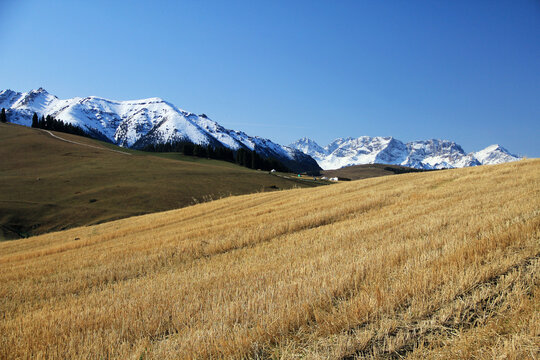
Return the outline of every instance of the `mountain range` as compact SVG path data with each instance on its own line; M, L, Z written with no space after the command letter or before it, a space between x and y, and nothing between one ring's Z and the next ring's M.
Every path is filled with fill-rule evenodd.
M0 108L5 108L9 122L30 126L34 112L40 116L49 115L63 122L79 126L93 137L114 143L120 146L140 149L147 145L179 141L188 141L200 145L223 146L235 151L241 148L255 151L263 157L277 159L291 170L297 172L318 172L320 168L313 158L296 149L274 143L270 140L255 136L250 136L243 132L227 129L203 114L199 115L183 110L160 98L152 98L128 101L115 101L93 96L67 99L60 99L44 90L43 88L22 93L7 89L0 92Z
M330 170L352 165L377 163L401 165L421 169L440 169L503 163L521 159L499 145L493 145L476 152L466 153L461 146L451 141L434 139L409 142L405 143L392 137L375 137L363 136L356 138L338 138L323 148L308 137L300 139L288 146L281 145L264 138L248 135L243 132L224 128L204 114L199 115L183 110L160 98L151 98L139 100L121 101L110 100L95 96L60 99L44 90L43 88L22 93L7 89L0 92L0 108L6 108L9 122L30 126L33 114L50 115L57 119L80 127L93 137L125 147L140 149L147 145L179 141L188 141L199 145L222 146L235 151L241 148L258 152L263 157L276 159L295 172L317 172L321 169Z
M314 141L308 138L302 138L289 145L313 157L324 170L336 169L353 165L381 163L406 166L421 169L431 169L458 168L470 166L496 164L519 160L518 156L512 154L500 145L491 145L482 150L476 152L466 153L461 146L451 141L434 139L409 142L405 143L392 137L376 137L363 136L356 138L338 138L323 148Z

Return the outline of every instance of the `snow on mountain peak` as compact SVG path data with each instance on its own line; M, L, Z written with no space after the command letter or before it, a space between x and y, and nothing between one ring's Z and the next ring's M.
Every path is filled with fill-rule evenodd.
M47 92L43 87L26 93L22 93L7 89L0 92L0 107L6 108L9 114L9 121L20 124L30 126L33 113L40 115L51 115L59 120L79 126L95 136L123 146L140 148L150 144L178 141L189 141L193 143L227 147L234 150L242 148L256 151L264 156L275 158L283 162L293 170L317 170L318 166L314 158L323 169L334 169L352 165L377 163L401 165L425 169L433 169L472 166L484 164L495 164L521 159L498 144L491 145L480 151L466 154L461 146L452 141L435 139L415 141L405 143L393 137L372 137L368 136L339 138L323 147L307 137L298 140L287 147L259 137L250 136L240 131L226 129L204 114L198 115L181 109L158 97L137 100L117 101L94 96L61 100Z
M0 107L7 108L9 121L23 125L30 126L33 113L40 115L50 115L63 122L76 125L98 138L109 141L121 146L140 148L150 144L185 141L203 145L222 146L235 150L243 148L255 151L264 157L275 158L293 171L319 171L319 167L313 159L296 149L277 144L267 139L249 136L243 132L226 129L205 115L198 116L193 113L183 110L160 98L156 97L138 100L116 101L95 96L70 98L61 100L50 94L42 88L25 93L18 93L11 90L0 91Z
M509 152L507 150L500 145L498 144L494 144L492 145L491 145L480 151L488 152L499 151L505 152Z
M33 93L50 94L42 87L37 88L39 89L31 90L32 94Z
M483 164L489 165L492 164L498 164L506 162L515 161L521 158L512 154L507 150L503 147L497 144L488 146L484 149L477 152L473 153L474 157Z
M0 92L0 107L3 108L9 108L23 95L10 89L5 89Z
M326 154L326 153L325 149L324 149L314 141L306 137L304 137L289 145L289 147L297 149L308 155L312 156L317 156L321 155Z
M378 137L363 136L356 138L338 138L323 148L313 146L314 140L303 138L289 145L312 156L324 170L334 169L354 165L379 163L400 165L423 169L435 169L461 167L498 163L519 160L517 156L511 154L505 149L497 144L475 153L466 154L462 147L453 141L436 139L423 140L406 143L392 137Z

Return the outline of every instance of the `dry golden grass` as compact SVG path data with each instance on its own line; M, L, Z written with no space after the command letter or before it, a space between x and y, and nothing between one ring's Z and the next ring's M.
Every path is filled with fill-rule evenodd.
M538 357L538 319L540 235L540 160L529 160L508 164L428 173L410 174L345 183L329 187L240 196L163 213L153 214L0 244L0 358L331 358L380 357L445 358Z

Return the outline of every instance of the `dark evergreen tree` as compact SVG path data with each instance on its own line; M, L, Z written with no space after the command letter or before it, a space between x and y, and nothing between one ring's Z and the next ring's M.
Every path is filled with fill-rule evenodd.
M7 122L7 117L5 108L2 108L1 112L0 113L0 122L5 123Z
M247 151L243 148L241 148L237 151L236 158L236 163L242 166L246 166L246 155Z
M184 145L183 143L182 150L183 154L186 155L191 156L189 155L194 155L194 145L191 143L185 143Z
M55 127L52 121L52 117L49 115L47 115L45 119L45 129L51 130L55 130Z
M32 123L31 127L36 128L39 126L39 119L37 113L34 112L32 119Z
M251 157L250 168L255 169L257 169L258 168L257 155L255 151L253 150L251 153Z
M194 156L201 157L207 157L208 153L206 148L203 146L199 145L195 145L193 153Z
M245 151L244 156L245 157L243 166L250 168L253 168L251 167L252 163L252 152L250 151Z

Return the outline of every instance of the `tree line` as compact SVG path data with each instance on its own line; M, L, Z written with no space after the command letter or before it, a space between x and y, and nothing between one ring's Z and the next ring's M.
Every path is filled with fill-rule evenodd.
M199 145L188 141L177 141L173 142L150 144L142 148L143 151L154 152L176 152L191 156L202 157L233 162L235 161L235 155L233 151L224 147L215 147Z
M93 136L84 130L79 126L64 122L56 119L50 115L42 115L41 118L34 112L32 119L31 127L44 129L73 134L76 135L94 138ZM5 107L0 112L0 122L4 123L8 122L7 116Z
M68 133L81 136L92 137L80 127L75 125L58 120L53 117L49 115L46 116L42 115L40 119L37 114L38 113L34 113L32 118L32 122L31 127L36 128L61 132Z
M152 144L146 146L141 150L151 152L177 152L186 155L226 161L238 164L238 165L253 169L259 169L268 171L273 169L287 173L289 169L276 159L263 157L255 151L241 148L236 151L230 149L223 146L201 145L186 141L177 141L164 143Z

